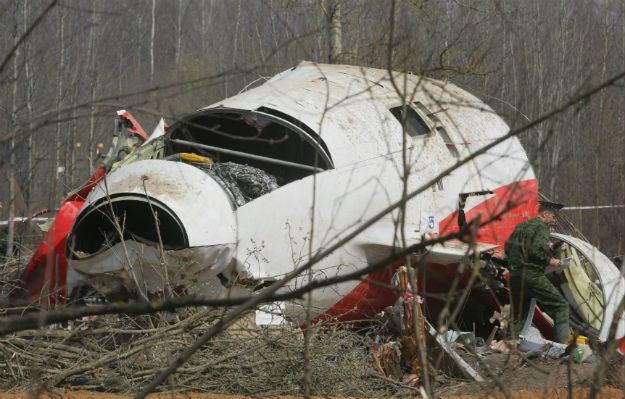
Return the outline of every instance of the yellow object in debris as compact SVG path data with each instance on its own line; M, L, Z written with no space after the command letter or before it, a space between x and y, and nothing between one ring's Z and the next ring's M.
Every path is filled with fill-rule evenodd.
M580 335L578 337L577 335L576 343L579 345L587 345L588 343L588 338L584 336ZM572 334L568 339L566 343L567 346L571 344L573 341L574 336Z
M183 161L198 163L201 163L212 164L213 162L210 158L198 155L194 153L180 153L180 159Z

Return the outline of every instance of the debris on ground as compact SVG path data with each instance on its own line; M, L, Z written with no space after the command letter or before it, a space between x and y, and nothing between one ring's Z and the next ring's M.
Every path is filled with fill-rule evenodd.
M494 340L489 347L489 348L495 352L500 353L509 353L511 347L515 347L516 345L516 341L510 340L507 341L503 340Z
M524 353L529 358L535 358L539 357L553 359L560 359L567 360L570 356L575 363L595 363L599 361L599 355L592 350L586 337L579 336L574 340L572 335L566 344L562 344L551 341L545 339L535 327L529 327L526 334L519 338L519 342L517 347L519 351Z

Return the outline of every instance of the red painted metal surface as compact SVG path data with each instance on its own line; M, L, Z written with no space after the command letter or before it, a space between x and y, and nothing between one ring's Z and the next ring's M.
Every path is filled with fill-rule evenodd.
M493 190L495 195L466 212L466 219L469 223L478 216L484 221L508 208L511 208L499 218L478 230L477 241L503 246L518 223L525 221L537 215L538 207L538 189L534 179L515 183ZM386 307L392 305L397 299L397 293L388 288L394 273L401 262L398 262L386 268L369 275L350 292L315 320L319 320L329 317L345 321L364 320L369 319ZM451 283L457 274L457 265L442 265L430 263L426 267L419 270L419 295L423 297L426 305L437 308L437 301L432 299L430 294L448 293ZM495 310L500 310L500 304L496 297L490 292L474 288L471 293L474 298ZM456 211L440 222L440 234L445 235L459 230ZM550 326L541 314L534 319L540 330L551 334ZM460 287L468 281L468 275L460 277Z
M511 183L493 190L494 196L482 202L466 212L467 224L478 218L484 222L503 212L500 218L489 223L478 230L476 241L491 244L500 245L500 251L518 223L531 219L538 214L538 187L535 179ZM458 212L455 211L440 222L440 234L443 235L459 231L459 227L457 222Z
M357 286L323 314L314 319L313 323L323 320L330 319L335 319L344 322L351 322L369 320L377 313L389 306L393 305L398 297L398 293L390 288L391 280L397 269L403 262L395 262L395 263L368 275Z
M45 308L64 303L67 299L68 294L66 285L68 264L65 252L67 237L78 214L84 203L86 197L104 175L105 171L103 167L99 167L94 173L76 192L72 194L63 202L55 219L24 270L9 298L12 304L39 306Z
M89 179L77 190L68 196L61 205L56 218L21 275L9 297L10 302L14 304L38 306L45 308L64 303L69 295L67 291L67 274L66 241L74 222L88 195L106 173L105 167L100 165ZM134 117L127 110L118 114L129 121L132 126L126 126L126 131L141 138L139 145L149 137Z
M144 141L148 139L149 136L134 117L127 111L123 111L125 112L118 114L121 116L127 119L133 125L131 126L127 126L126 129L130 132L141 137Z

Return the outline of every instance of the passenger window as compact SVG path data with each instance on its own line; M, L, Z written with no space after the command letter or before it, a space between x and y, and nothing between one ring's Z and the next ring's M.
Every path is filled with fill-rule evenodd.
M423 119L415 110L408 106L407 107L397 106L399 107L390 108L389 110L402 126L404 125L404 116L403 114L404 108L407 113L405 117L405 128L408 135L412 137L425 136L430 133L430 128L427 124Z

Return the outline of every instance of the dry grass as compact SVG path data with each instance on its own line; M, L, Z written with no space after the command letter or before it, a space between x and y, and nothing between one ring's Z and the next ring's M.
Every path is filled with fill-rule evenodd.
M12 257L5 257L4 252L0 252L0 299L6 297L9 292L14 286L15 282L19 277L24 268L32 256L33 251L16 243L18 250L17 249L18 256ZM0 246L0 250L6 249L1 244Z
M42 330L22 332L0 339L0 390L31 390L37 388L66 387L121 393L136 392L147 383L220 316L217 310L195 309L188 316L180 320L174 315L132 318L104 317L89 321L78 322L64 328L59 327ZM302 394L304 342L300 328L290 326L263 328L239 327L222 333L197 353L161 388L262 396ZM392 382L377 378L367 378L367 353L362 335L348 329L327 328L315 337L310 355L312 366L312 390L315 395L359 396L364 397L390 395L398 390Z

